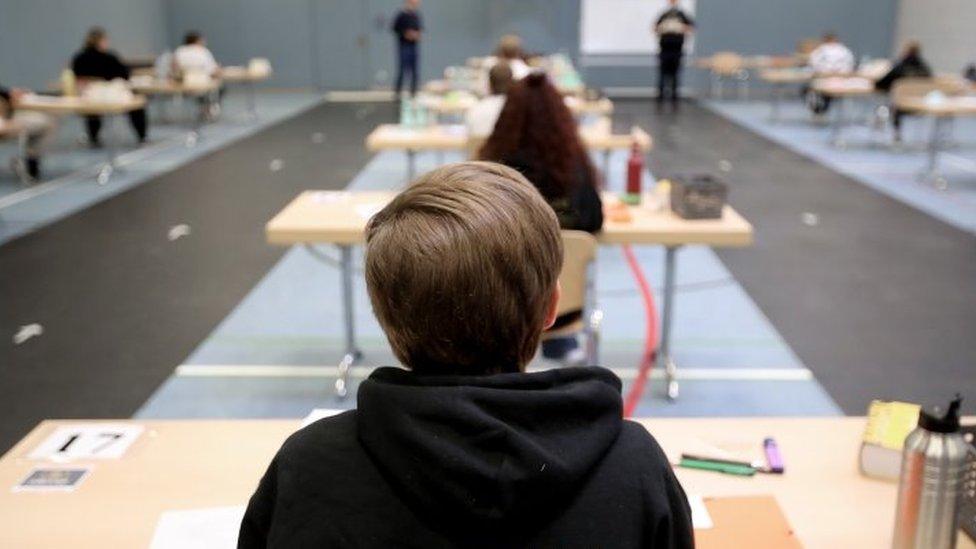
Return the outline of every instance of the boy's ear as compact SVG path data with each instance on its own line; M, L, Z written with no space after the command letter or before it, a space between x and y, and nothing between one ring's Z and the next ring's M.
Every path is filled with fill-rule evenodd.
M558 306L561 294L561 285L557 278L557 283L550 299L550 301L545 319L543 329L549 329L554 325L558 315Z

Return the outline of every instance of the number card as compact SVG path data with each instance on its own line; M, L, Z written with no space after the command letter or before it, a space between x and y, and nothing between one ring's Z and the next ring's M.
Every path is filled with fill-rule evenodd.
M128 424L90 423L59 426L27 456L31 459L60 461L92 459L119 459L143 431L143 426Z
M25 478L13 488L13 492L70 492L75 490L78 486L89 474L91 468L61 468L39 467L31 470Z

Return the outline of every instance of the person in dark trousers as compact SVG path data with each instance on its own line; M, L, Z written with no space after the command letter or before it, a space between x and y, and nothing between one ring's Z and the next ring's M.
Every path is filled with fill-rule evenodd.
M932 77L932 71L929 65L921 56L921 47L918 42L912 41L907 44L901 57L884 77L878 80L875 84L877 90L889 93L897 80L908 77ZM892 122L895 142L900 142L902 136L901 132L903 116L907 113L892 106Z
M418 9L421 0L406 0L403 8L397 13L391 29L397 38L398 60L398 66L395 90L397 98L399 98L403 84L405 73L410 72L410 90L411 96L416 95L418 84L419 44L423 28L421 18Z
M654 32L659 36L659 69L657 105L660 112L663 108L664 102L669 96L672 109L677 110L679 103L679 78L683 54L684 39L694 28L694 21L678 6L679 0L669 0L669 8L662 13L654 26Z
M115 53L109 49L109 37L103 28L95 27L88 32L82 50L74 56L72 63L72 69L79 81L95 79L101 80L128 79L130 75L130 70ZM129 113L130 121L140 144L147 140L148 123L145 109L138 109ZM99 116L86 116L86 126L90 144L94 147L101 147L99 135L103 119Z
M598 177L587 152L579 137L576 123L563 98L544 73L535 72L510 87L503 107L492 133L479 153L479 159L499 162L516 169L535 185L556 213L562 229L598 232L602 228L603 216ZM542 343L543 357L560 361L567 366L583 365L586 357L578 342L576 334L563 337L546 337ZM572 324L580 319L582 311L573 311L559 316L553 328L559 329Z
M365 274L372 307L398 360L407 368L378 368L358 387L357 409L318 421L290 436L276 454L251 498L241 524L238 548L353 547L466 547L692 548L694 541L689 503L662 449L642 425L622 419L621 381L609 370L595 367L557 369L527 374L524 369L536 351L541 332L556 319L563 248L557 216L530 182L513 169L490 162L465 162L432 170L410 185L369 221L366 231Z

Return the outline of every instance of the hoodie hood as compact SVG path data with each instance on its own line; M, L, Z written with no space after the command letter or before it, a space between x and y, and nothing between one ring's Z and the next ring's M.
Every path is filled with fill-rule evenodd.
M454 522L457 527L517 527L521 521L538 523L541 514L565 509L584 480L616 441L622 425L621 383L615 375L602 368L565 368L536 373L520 373L483 376L429 376L395 368L380 368L359 386L358 399L358 437L370 456L402 496L420 514Z

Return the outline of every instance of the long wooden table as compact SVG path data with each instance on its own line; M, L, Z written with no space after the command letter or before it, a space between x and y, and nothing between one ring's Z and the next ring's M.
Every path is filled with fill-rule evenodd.
M226 66L221 69L220 77L223 82L229 84L240 84L244 85L246 90L247 112L252 119L257 119L256 92L256 84L267 80L272 76L272 70L262 71L252 71L249 67L241 66Z
M844 146L841 133L848 120L845 112L848 102L854 98L872 97L877 93L872 79L862 76L831 76L817 78L812 81L811 89L816 92L835 100L834 110L831 125L832 129L829 140L832 145L840 147Z
M108 116L110 121L114 120L117 116L141 109L146 107L146 98L141 95L135 95L130 100L106 102L93 100L80 96L45 96L30 94L22 97L17 101L16 109L35 111L56 115ZM108 182L113 172L118 168L117 161L117 150L110 140L106 145L107 160L97 171L96 180L100 185Z
M148 547L162 511L245 504L281 442L300 426L297 420L184 420L180 421L134 421L146 429L120 459L81 461L69 465L90 465L94 469L74 493L16 493L11 490L36 465L65 465L61 463L29 459L28 454L57 427L80 423L76 421L44 421L0 460L0 547L23 548L78 547ZM746 458L760 457L763 437L775 436L786 463L786 474L744 478L686 469L675 470L687 493L710 497L774 495L800 541L808 548L885 547L890 545L896 494L895 484L868 479L858 474L856 464L864 418L686 418L680 419L640 419L674 461L683 453L715 447ZM707 546L703 535L699 547L729 547L719 539ZM976 547L962 532L959 547Z
M349 367L361 360L362 354L356 342L353 308L353 277L352 246L362 244L367 220L396 195L396 191L353 192L343 191L304 191L266 224L266 236L269 243L281 245L304 245L316 257L320 257L315 244L331 244L337 246L340 252L341 288L345 338L345 352L339 364L339 378L336 383L337 394L344 397ZM669 211L655 211L639 206L622 206L628 209L630 221L606 219L602 231L595 236L602 245L628 244L665 246L665 260L660 352L667 379L667 394L672 399L678 397L678 384L675 365L671 358L670 338L674 304L676 257L681 246L698 244L720 247L743 247L751 245L753 237L752 225L730 206L726 207L720 220L684 220ZM616 202L617 198L608 193L604 195L604 204Z
M898 100L894 105L897 109L921 116L926 116L933 119L933 124L927 148L927 163L921 174L922 179L930 181L939 189L946 189L948 184L938 171L938 157L949 138L950 121L957 117L970 116L976 116L976 95L944 97L941 101L932 101L922 97L906 97Z
M469 151L472 144L465 127L461 125L435 125L416 127L409 127L396 124L380 124L366 137L365 144L369 151L376 152L387 150L397 150L406 152L407 164L406 176L408 181L414 178L416 170L416 153L421 150L444 151ZM579 134L585 146L592 151L602 152L604 157L604 170L608 169L609 155L614 150L627 150L636 142L642 151L650 151L653 146L653 140L647 132L636 126L628 134L613 134L610 128L611 124L609 118L602 118L595 123L579 127Z

